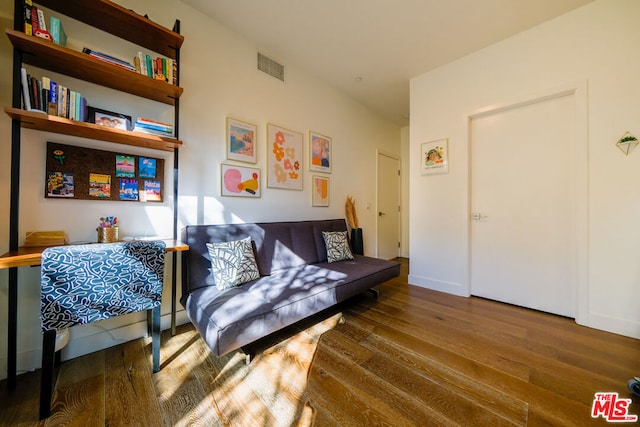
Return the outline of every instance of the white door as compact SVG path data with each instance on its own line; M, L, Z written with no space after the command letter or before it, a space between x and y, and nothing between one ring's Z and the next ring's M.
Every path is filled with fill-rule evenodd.
M398 257L400 245L400 160L378 152L377 195L378 218L377 231L377 257L383 259L392 259Z
M577 273L576 236L573 225L576 217L575 166L576 148L574 95L564 95L472 118L470 126L471 164L471 294L574 318Z

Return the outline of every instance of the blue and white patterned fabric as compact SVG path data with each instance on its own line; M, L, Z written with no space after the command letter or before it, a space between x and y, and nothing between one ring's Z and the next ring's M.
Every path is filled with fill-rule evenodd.
M162 293L164 273L165 245L164 241L135 241L131 242L52 247L43 251L41 265L41 326L43 331L64 329L79 324L84 324L117 316L154 308L160 306Z

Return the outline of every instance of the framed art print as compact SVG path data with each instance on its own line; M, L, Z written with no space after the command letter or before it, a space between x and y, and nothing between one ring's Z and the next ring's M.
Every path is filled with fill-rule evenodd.
M221 195L233 197L246 197L257 198L261 197L261 170L257 168L246 167L227 164L221 164Z
M325 176L313 175L312 178L312 206L317 207L329 207L329 177Z
M331 173L331 144L332 142L330 137L309 131L309 148L310 158L309 169L313 171L328 173Z
M421 174L424 175L448 173L448 138L430 142L421 144Z
M257 129L256 125L232 118L227 117L227 159L253 163L257 163L257 150L256 143Z
M302 190L303 186L302 161L303 161L303 135L304 134L271 124L267 124L267 141L268 145L267 160L267 186L273 188L277 188L293 190Z

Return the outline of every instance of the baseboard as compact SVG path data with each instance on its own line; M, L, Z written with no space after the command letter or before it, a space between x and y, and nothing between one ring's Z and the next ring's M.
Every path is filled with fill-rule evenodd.
M459 283L449 282L421 276L409 274L408 279L409 284L429 289L465 297L469 297L470 295L468 288L464 285Z
M615 317L599 313L590 312L588 315L588 323L583 326L585 326L637 339L640 339L640 322Z
M62 349L62 360L68 360L143 337L147 335L147 325L146 320L141 320L133 323L111 329L99 328L95 328L96 333L74 338L73 330L71 330L71 338L67 346ZM42 350L40 347L27 351L17 353L17 370L18 374L33 371L40 368L41 364ZM176 325L181 325L189 322L185 310L176 311ZM164 331L170 329L171 325L171 317L169 312L161 317L161 329ZM7 356L0 358L0 379L5 379L7 371Z

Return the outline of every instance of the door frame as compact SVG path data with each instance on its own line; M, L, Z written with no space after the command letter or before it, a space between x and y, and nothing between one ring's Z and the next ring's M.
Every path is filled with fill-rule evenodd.
M375 192L375 235L375 257L378 257L378 232L379 234L378 225L379 199L378 177L380 173L379 156L383 155L398 161L400 174L398 177L398 201L400 209L398 217L398 240L401 244L402 232L402 210L404 210L402 196L402 162L400 156L391 153L383 150L377 149L376 152L376 169ZM398 247L397 256L401 256L401 247Z
M574 267L576 288L575 306L573 311L575 315L575 320L578 324L587 325L588 321L588 198L588 117L588 85L587 80L566 83L557 87L544 90L508 101L490 105L478 109L467 115L467 155L468 159L467 180L466 225L467 229L466 254L467 258L466 267L467 295L471 295L471 281L472 193L471 170L473 161L472 156L472 120L505 111L569 95L573 97L575 112L575 134L576 142L575 159L576 173L573 181L575 194L573 233L575 237L574 247L576 252L574 258L576 263Z

